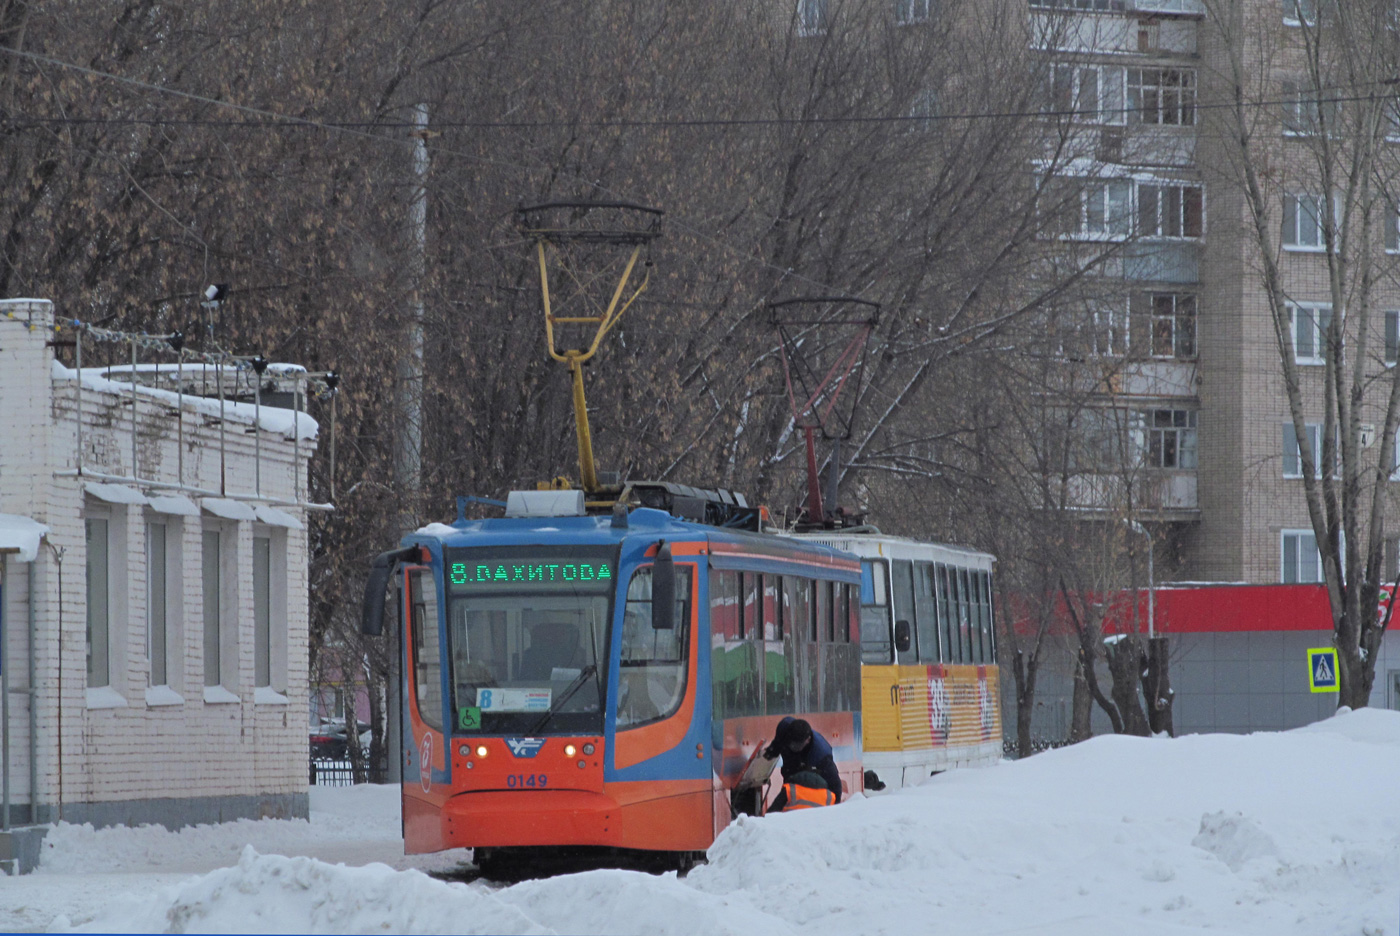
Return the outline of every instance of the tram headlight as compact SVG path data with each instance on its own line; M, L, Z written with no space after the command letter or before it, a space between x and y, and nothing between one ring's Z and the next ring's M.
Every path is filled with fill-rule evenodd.
M595 750L595 746L591 743L584 743L582 750L585 755L592 755Z
M462 744L459 748L459 754L464 757L470 756L471 752L470 746L466 744Z
M488 748L484 744L476 746L475 752L478 757L485 758L488 754Z
M571 744L567 744L564 748L564 752L566 756L572 758L576 754L576 750L575 746Z

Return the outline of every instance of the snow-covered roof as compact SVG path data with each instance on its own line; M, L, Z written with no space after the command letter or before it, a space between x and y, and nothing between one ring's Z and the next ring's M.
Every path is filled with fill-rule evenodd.
M257 426L265 431L276 433L290 439L295 435L299 439L308 440L317 439L318 425L315 419L306 413L265 405L259 409L252 403L225 400L222 404L223 417L233 422ZM182 397L175 392L138 384L134 388L138 396L158 401L173 408L183 405L185 409L215 418L220 417L220 400L186 394ZM113 381L97 372L84 368L82 375L82 385L84 389L130 397L134 386L128 381ZM77 371L54 361L52 365L52 379L56 381L77 381Z
M0 513L0 554L17 552L19 561L30 562L36 560L41 539L49 532L48 527L25 516Z
M426 525L415 531L416 535L430 536L440 538L457 534L462 531L452 526L438 522L434 522Z

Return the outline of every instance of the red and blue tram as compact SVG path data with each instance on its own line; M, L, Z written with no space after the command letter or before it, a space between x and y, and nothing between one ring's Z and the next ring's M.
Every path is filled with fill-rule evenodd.
M832 743L846 791L861 790L860 564L854 557L825 545L678 519L661 509L615 507L611 516L584 515L581 494L576 511L538 510L538 504L559 503L556 492L517 492L523 515L427 526L378 559L366 594L365 631L379 633L387 584L394 581L401 633L404 837L408 854L471 846L480 865L592 848L693 860L745 806L734 795L735 784L752 755L786 714L804 717Z

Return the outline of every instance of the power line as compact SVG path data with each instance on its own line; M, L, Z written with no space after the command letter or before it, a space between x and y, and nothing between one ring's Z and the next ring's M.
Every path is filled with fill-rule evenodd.
M592 121L546 120L485 120L433 121L433 129L656 129L872 124L921 124L965 121L1084 117L1084 108L1044 109L963 112L955 113L783 117L712 117L600 120ZM364 137L398 143L403 141L368 132L372 130L416 130L417 125L409 121L332 121L298 117L174 89L22 50L0 47L5 53L151 91L252 115L258 120L222 120L202 118L143 117L83 117L22 115L34 123L65 125L210 126L232 128L297 128L355 133ZM1302 104L1352 103L1385 97L1374 92L1365 94L1283 98L1252 101L1192 102L1190 110L1205 111L1241 107L1268 108ZM1317 88L1318 95L1334 90L1378 86L1397 87L1400 77ZM1157 110L1136 107L1094 108L1093 114L1123 116Z

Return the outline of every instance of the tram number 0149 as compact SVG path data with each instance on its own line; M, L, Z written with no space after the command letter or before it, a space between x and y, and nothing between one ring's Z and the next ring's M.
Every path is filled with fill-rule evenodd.
M507 787L512 789L519 788L546 788L548 781L547 775L541 774L512 774L507 776Z

